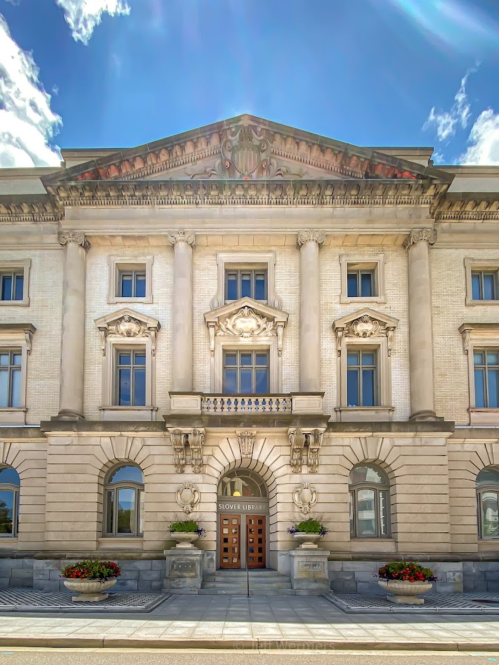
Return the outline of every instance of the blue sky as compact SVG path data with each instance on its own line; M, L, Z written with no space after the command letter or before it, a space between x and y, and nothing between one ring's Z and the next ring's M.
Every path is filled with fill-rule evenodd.
M0 141L0 166L26 166L58 162L57 147L125 147L137 145L245 112L359 145L386 146L435 146L440 162L499 163L499 0L0 0Z

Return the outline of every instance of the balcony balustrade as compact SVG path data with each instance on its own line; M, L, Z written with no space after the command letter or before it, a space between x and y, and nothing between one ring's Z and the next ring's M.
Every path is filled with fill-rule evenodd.
M252 415L259 416L267 414L323 415L323 393L297 393L258 395L190 393L170 392L171 402L171 415L185 415L189 414L222 416L227 415Z

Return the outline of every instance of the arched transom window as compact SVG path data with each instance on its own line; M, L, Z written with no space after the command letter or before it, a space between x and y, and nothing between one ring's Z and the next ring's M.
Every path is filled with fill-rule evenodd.
M244 469L240 469L229 472L225 475L220 482L218 488L218 497L227 497L229 496L247 498L263 498L267 497L267 489L265 483L261 477L253 471Z
M483 539L499 539L499 470L491 467L487 467L478 474L476 479L478 514L478 519L479 537Z
M389 536L390 513L389 506L389 483L388 478L384 471L375 465L363 464L354 467L351 471L349 484L350 494L350 532L352 538L381 538Z
M108 476L105 488L104 535L109 536L120 537L141 536L143 532L144 512L144 504L143 493L144 489L142 472L139 467L130 465L123 465L112 469Z
M11 467L2 467L0 470L0 537L16 537L18 529L19 499L20 481L19 474Z

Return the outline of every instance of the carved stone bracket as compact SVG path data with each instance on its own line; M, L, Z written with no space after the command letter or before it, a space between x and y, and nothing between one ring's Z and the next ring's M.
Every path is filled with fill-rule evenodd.
M96 320L97 326L101 334L101 344L102 354L106 356L106 341L108 337L121 338L135 338L148 337L151 341L151 351L153 356L155 356L156 348L156 336L161 327L159 321L127 308Z
M309 514L314 505L317 503L317 493L314 487L308 483L304 483L297 486L292 495L293 501L303 515Z
M200 501L200 493L195 484L187 483L179 487L176 493L176 501L177 503L187 515L191 514Z
M175 469L177 473L184 473L186 465L191 464L193 473L202 473L203 458L202 453L205 440L205 434L204 429L181 429L177 428L169 431L170 437L174 451L175 463Z
M64 246L73 243L80 245L84 250L88 250L90 247L90 243L86 238L84 233L80 232L64 232L58 234L58 243Z
M319 455L322 444L324 429L315 429L305 432L299 428L288 430L288 434L291 446L290 459L290 465L293 473L301 473L304 464L307 463L309 473L317 473L319 466Z
M179 230L174 232L168 236L170 244L173 246L180 242L184 242L193 247L195 246L195 234L188 231L183 230Z
M437 231L434 229L428 228L419 229L411 230L409 237L405 240L404 244L404 248L408 250L415 244L422 241L428 242L431 246L435 243L437 239Z
M255 430L237 431L238 441L239 445L242 459L251 459L253 455L253 450L257 432Z
M316 242L319 246L325 241L326 235L324 232L317 230L312 230L307 230L301 231L298 233L297 242L299 247L310 241Z

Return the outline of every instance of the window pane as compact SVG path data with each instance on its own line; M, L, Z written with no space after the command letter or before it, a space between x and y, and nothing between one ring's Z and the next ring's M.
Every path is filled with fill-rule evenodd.
M135 277L135 297L145 297L146 293L146 281L145 274L138 273Z
M359 384L358 379L359 377L358 370L354 369L349 369L347 372L347 406L359 406Z
M120 353L119 356L119 364L122 365L130 365L131 361L131 357L129 353L125 353L125 354Z
M113 534L113 522L114 512L113 514L114 506L114 491L106 491L107 498L106 505L106 534Z
M13 491L0 491L0 534L12 534L13 530L14 509L15 501L15 496Z
M140 468L135 466L122 466L115 470L110 477L108 483L116 483L120 482L129 481L141 483L143 482L143 476L142 472Z
M146 406L146 373L145 369L134 369L134 395L133 402L134 406Z
M475 366L484 364L484 353L482 352L474 352L474 364Z
M374 366L375 364L375 354L372 352L368 353L364 352L362 355L362 364L365 366Z
M373 275L370 273L361 273L361 296L366 297L371 297L373 294L372 281Z
M362 406L375 406L375 374L374 370L370 369L363 369L362 372Z
M6 369L0 371L0 407L4 408L8 407L9 403L9 371Z
M241 273L241 297L252 297L251 287L252 277L251 273Z
M142 491L140 491L139 494L139 533L142 534L144 530L144 495Z
M473 273L472 276L472 299L475 300L480 300L481 298L481 281L480 274L478 273Z
M132 297L133 289L132 274L123 274L121 277L121 294L120 292L121 297Z
M22 300L23 298L23 285L24 279L22 275L17 275L15 281L15 292L14 296L15 300Z
M353 484L359 483L380 484L388 485L388 480L384 474L379 468L368 465L361 465L353 468L350 474L350 482Z
M21 369L13 369L11 375L12 384L11 389L11 407L20 407L21 395Z
M366 489L357 491L357 506L358 536L363 537L376 536L375 502L375 490Z
M235 369L226 369L224 373L224 392L231 394L237 394L237 373Z
M256 365L264 366L268 364L268 354L266 353L257 353L256 356Z
M358 297L358 286L357 273L347 273L347 291L348 297Z
M240 360L241 367L242 366L251 366L252 364L252 353L241 353Z
M266 295L266 274L262 273L255 274L255 292L254 296L255 300L265 300L267 296Z
M484 300L491 300L495 299L495 275L488 273L490 274L484 274L483 277Z
M350 365L358 365L359 363L359 354L355 352L349 352L347 356L347 364Z
M495 369L493 370L489 369L488 374L488 408L495 408L499 407L499 370Z
M226 300L234 300L238 299L237 292L237 273L229 273L227 277L227 289Z
M499 537L498 508L498 495L494 492L484 492L480 495L481 499L481 515L482 537L489 538L494 538Z
M240 392L244 394L250 394L253 392L252 383L252 369L240 369Z
M9 301L12 299L12 275L2 275L2 300Z
M225 356L225 365L234 366L237 364L237 355L234 353L226 353Z
M354 492L351 491L349 494L349 507L350 529L350 533L351 537L355 537L354 520Z
M488 351L487 354L487 364L490 365L498 365L499 363L499 353L496 351Z
M8 366L9 364L9 362L10 354L6 353L7 354L0 354L0 366Z
M10 484L20 486L20 478L18 472L14 468L10 467L5 467L0 470L0 484Z
M134 364L136 365L145 366L146 362L146 357L145 353L140 353L136 352L134 355Z
M484 369L474 369L475 395L475 406L479 408L484 408L485 406L484 374Z
M257 369L256 372L256 393L261 394L268 392L268 373L267 369Z
M14 353L12 357L12 364L15 366L21 366L22 360L22 354L16 353Z
M120 489L117 491L118 495L118 522L117 533L122 534L131 534L135 532L135 519L136 515L135 502L135 498L136 490L132 489Z
M379 535L384 536L388 535L388 496L387 492L379 492L379 511L380 531Z
M131 396L130 391L130 369L120 369L118 378L119 388L118 402L120 406L131 406L130 400Z

